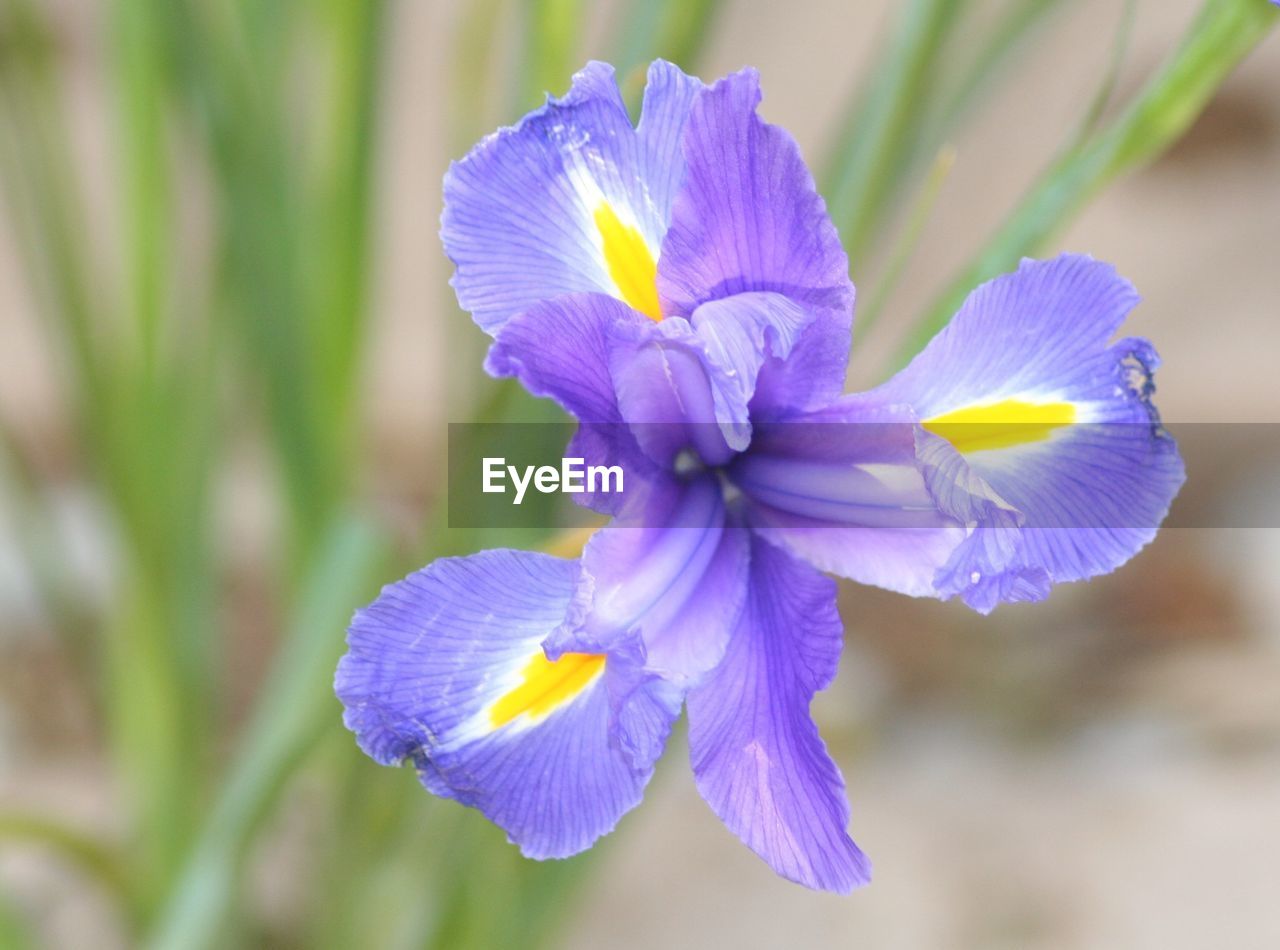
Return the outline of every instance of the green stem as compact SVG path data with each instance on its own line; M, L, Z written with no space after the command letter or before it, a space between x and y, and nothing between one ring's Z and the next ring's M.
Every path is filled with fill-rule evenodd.
M26 919L12 904L3 893L0 893L0 947L4 947L8 950L25 950L36 947L35 940Z
M87 220L79 203L49 24L38 10L21 0L9 0L10 27L24 39L3 62L4 119L19 135L5 141L5 180L25 225L22 243L42 288L51 323L65 330L56 341L67 348L79 387L73 393L87 461L106 489L121 536L123 591L104 637L107 713L116 760L136 807L138 880L155 891L168 877L172 858L181 852L197 803L200 736L210 678L204 655L209 601L197 591L208 576L202 527L207 510L202 466L192 478L190 466L209 450L192 410L203 405L201 379L177 365L159 373L156 343L162 312L168 197L156 64L127 66L122 97L124 166L141 162L145 175L130 178L128 205L141 205L129 221L130 310L141 315L118 326L136 331L138 359L126 360L128 334L104 334L117 310L115 300L92 285L87 252ZM123 58L153 56L144 11L121 7Z
M863 339L877 322L888 300L898 284L922 236L930 215L954 164L956 155L955 149L948 146L940 151L929 174L914 203L900 238L890 256L888 265L877 283L866 307L859 307L854 330L856 340Z
M155 0L117 0L113 7L118 97L121 122L119 142L124 198L120 206L126 218L125 265L129 275L126 311L136 323L139 365L144 379L154 378L169 278L174 265L170 167L164 105L166 67L154 10Z
M940 295L898 352L898 365L907 363L951 317L970 291L979 284L1014 268L1021 256L1035 252L1068 223L1087 201L1118 176L1146 165L1174 143L1196 119L1224 80L1276 24L1280 11L1257 0L1207 0L1177 50L1108 129L1066 153L1052 165L972 263Z
M305 285L313 290L309 305L318 342L318 396L324 400L321 414L326 420L335 455L351 458L358 402L354 390L360 363L368 287L371 273L370 240L373 199L373 160L376 137L379 70L385 8L383 0L350 3L343 0L327 6L334 64L326 135L319 152L323 157L316 189L306 207L316 213L307 231L315 247L303 257L313 268Z
M90 291L92 277L85 251L86 216L77 178L72 171L63 93L55 65L56 51L55 34L44 13L26 0L6 0L8 43L0 57L0 158L7 195L20 229L21 244L45 311L64 339L74 367L82 404L92 411L103 404L107 384L99 339L94 329L101 314ZM92 441L99 429L93 417L80 420L87 438Z
M1136 0L1124 0L1105 74L1086 112L1073 146L1087 141L1097 130L1115 91L1129 46L1136 12Z
M907 155L911 152L919 127L919 102L926 101L939 73L938 62L945 39L967 0L913 0L904 8L897 31L882 57L876 61L871 85L849 110L821 179L832 218L839 227L851 260L858 269L868 246L894 196Z
M169 606L162 584L138 563L126 567L122 593L106 632L110 647L106 652L107 717L110 726L112 762L120 771L136 827L137 842L131 856L144 891L142 899L149 907L161 896L180 854L187 844L196 809L195 791L199 757L191 755L188 703L200 701L185 690L183 680L176 674Z
M342 648L339 624L366 595L375 567L383 561L382 543L362 523L345 520L326 534L303 585L291 629L276 659L229 775L150 935L147 947L189 950L216 945L227 914L236 899L235 888L241 861L254 834L281 794L289 778L335 716L337 707L331 692L332 673Z
M1016 0L1004 10L1003 14L956 77L947 81L945 89L937 89L931 108L926 106L931 117L924 122L925 129L921 136L921 144L926 149L934 149L972 108L1008 64L1032 32L1046 20L1049 14L1065 5L1063 0Z

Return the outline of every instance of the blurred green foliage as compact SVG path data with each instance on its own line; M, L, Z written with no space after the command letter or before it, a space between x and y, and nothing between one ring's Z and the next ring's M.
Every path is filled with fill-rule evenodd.
M119 204L106 255L98 253L68 130L65 56L50 11L36 0L3 0L0 24L0 163L9 217L50 338L66 369L84 469L113 519L120 585L104 615L87 612L68 577L39 480L13 433L0 431L3 483L21 514L19 540L70 657L102 713L129 811L124 840L98 840L48 815L0 814L0 841L38 842L81 870L116 901L133 939L153 947L197 947L271 941L312 946L534 946L556 930L590 857L544 864L526 862L474 813L429 799L408 775L370 766L342 729L330 686L347 616L383 582L412 568L362 501L360 415L369 327L375 152L390 15L382 0L108 0L104 4ZM833 136L820 181L854 261L908 209L907 237L923 227L945 140L1056 10L1061 0L1003 0L996 16L976 17L972 0L914 0L904 3ZM944 323L965 291L1037 249L1106 183L1170 145L1277 17L1258 0L1208 0L1182 45L1110 124L1072 140L997 234L915 326L905 356ZM587 5L578 0L473 0L456 25L454 80L448 90L456 152L486 130L493 112L510 122L548 89L562 90L583 58ZM258 427L274 463L284 518L272 580L280 633L273 664L242 727L227 707L227 616L217 608L227 582L228 553L215 528L227 453L246 428ZM694 72L722 8L718 0L626 0L616 6L608 47L630 102L638 98L646 61L661 55ZM304 865L302 932L270 933L256 911L245 876L271 818L305 783L323 835ZM471 416L485 422L555 417L509 384L486 384ZM499 538L448 531L438 510L425 527L425 556L497 543L537 543L529 530ZM198 252L187 246L182 196L194 183L208 192L214 213ZM451 329L460 373L477 374L482 338L459 313ZM514 18L523 39L513 75L504 76L491 25ZM8 904L0 904L0 943L21 945L29 930ZM870 296L879 312L900 266ZM304 70L312 92L299 102L296 78Z

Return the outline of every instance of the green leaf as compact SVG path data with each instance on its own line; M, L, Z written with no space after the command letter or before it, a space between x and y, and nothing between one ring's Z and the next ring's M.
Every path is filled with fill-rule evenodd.
M225 917L235 899L243 857L254 834L298 764L340 712L332 693L333 672L342 649L345 621L369 593L376 567L385 561L382 541L362 522L343 519L326 533L306 574L287 638L275 661L225 783L147 943L149 947L189 950L216 945Z
M901 16L891 41L873 65L868 85L851 103L820 179L832 218L840 230L851 261L858 267L901 179L903 165L919 132L922 113L918 103L928 101L939 76L939 57L947 35L969 0L912 0L901 9Z
M898 354L898 365L907 363L951 318L970 291L983 282L1015 268L1020 258L1043 248L1094 195L1119 176L1148 164L1174 143L1188 129L1222 83L1277 22L1280 11L1257 0L1207 0L1175 52L1111 126L1068 151L1050 167L971 264L953 280L926 313Z

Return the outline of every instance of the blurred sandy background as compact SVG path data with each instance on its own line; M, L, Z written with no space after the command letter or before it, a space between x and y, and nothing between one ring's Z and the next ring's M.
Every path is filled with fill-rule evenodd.
M1056 591L1047 605L1005 607L986 620L958 606L916 602L845 584L841 603L850 636L840 679L816 707L823 733L846 776L854 811L853 834L875 863L874 884L844 900L781 884L700 803L678 742L658 772L645 802L608 841L568 938L570 946L778 947L1280 948L1280 530L1168 530L1134 562L1109 578ZM1159 163L1113 187L1070 227L1058 246L1113 261L1146 298L1125 331L1153 337L1165 361L1158 377L1160 409L1171 422L1280 422L1280 37L1272 36L1232 79L1188 137ZM446 391L447 267L436 236L442 170L470 144L450 140L443 92L452 75L448 40L460 4L403 0L395 7L382 134L375 342L369 353L368 444L377 459L368 497L413 525L438 487L427 480L447 423L466 407L466 393ZM1082 0L1058 17L954 141L959 157L900 292L854 360L851 387L877 381L898 320L922 307L1011 207L1082 117L1107 62L1122 3ZM21 568L0 536L0 799L50 803L110 826L113 794L94 751L96 731L25 595ZM702 75L707 79L749 63L763 74L766 114L816 156L892 5L885 2L735 0L719 22ZM66 497L67 530L80 540L86 584L111 582L94 510L79 480L57 365L49 358L6 224L0 221L0 409ZM52 937L88 946L111 932L93 893L38 852L0 854L0 884L45 918ZM57 0L73 70L78 144L101 216L112 214L93 3ZM1263 510L1258 523L1280 524L1280 438L1236 459L1191 459L1187 494L1207 511ZM227 606L252 618L253 572L274 525L262 462L247 451L225 484L224 529L237 545L249 603ZM1141 1L1119 90L1132 89L1171 48L1197 5L1191 0ZM254 620L245 620L245 678L255 677ZM854 268L871 276L884 262L873 257ZM452 326L448 340L480 332Z

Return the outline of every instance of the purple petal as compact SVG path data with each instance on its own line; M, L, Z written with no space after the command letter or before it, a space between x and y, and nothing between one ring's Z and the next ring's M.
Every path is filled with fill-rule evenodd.
M907 407L881 404L866 396L846 396L823 410L799 416L792 421L759 424L750 450L732 463L727 476L746 495L751 526L819 568L857 581L916 596L938 596L934 577L967 535L960 520L940 509L929 489L917 458L915 420Z
M646 670L682 687L697 681L720 661L731 628L746 596L747 544L745 532L728 521L720 485L713 475L704 475L686 483L673 480L648 485L647 497L632 495L627 502L635 507L592 536L583 554L581 574L573 606L563 627L548 641L548 651L606 652L624 654Z
M610 424L623 422L609 365L612 340L620 326L633 334L643 332L652 322L620 301L606 295L585 293L563 296L536 305L506 323L498 333L485 362L485 369L495 377L515 376L532 395L551 398L581 422Z
M568 456L584 458L589 465L618 465L624 469L626 485L655 476L655 467L625 424L610 364L617 337L628 339L649 333L656 324L620 301L602 294L573 294L542 303L510 320L498 333L486 360L486 369L492 376L515 376L532 395L551 398L582 423L566 451ZM581 503L598 511L614 513L621 500L616 493L574 496ZM657 433L668 437L679 433L678 427L660 426ZM671 448L671 459L683 444Z
M752 293L705 304L691 321L675 316L656 324L614 298L599 294L570 294L537 305L509 321L498 333L485 365L494 376L516 376L533 395L551 397L582 422L593 424L580 433L579 455L611 465L630 462L631 441L599 428L629 424L651 459L669 468L680 450L693 447L708 464L722 463L750 442L748 408L762 363L770 356L786 357L811 317L790 300L777 294Z
M873 392L886 402L909 403L920 419L929 419L969 405L989 403L1008 398L1069 396L1074 400L1108 403L1119 395L1122 405L1132 402L1125 394L1114 394L1112 364L1119 354L1109 354L1105 346L1139 299L1132 285L1118 276L1112 266L1081 255L1062 255L1049 261L1024 260L1016 272L998 277L973 291L954 318L905 369Z
M644 147L641 154L645 190L655 218L662 222L664 229L669 224L672 205L685 175L685 164L682 147L685 127L695 98L705 86L701 81L686 74L673 64L656 59L649 67L637 135Z
M684 176L679 140L692 100L701 84L665 62L652 65L640 128L633 128L609 65L593 62L576 75L569 93L524 117L519 124L488 136L446 174L441 234L448 256L458 266L453 282L460 303L488 333L495 333L507 321L541 301L566 293L593 292L620 295L601 248L601 235L595 215L603 202L639 234L656 257L667 227L675 185Z
M967 535L934 574L935 596L947 598L960 594L968 605L985 614L1001 602L1037 602L1048 597L1053 582L1046 569L1021 558L1025 535L1025 516L996 493L968 464L947 440L923 430L917 434L917 449L928 490L940 508L968 527Z
M582 423L577 449L583 457L605 464L624 464L645 476L647 466L632 456L632 448L644 447L647 458L668 469L682 449L693 446L711 463L725 461L732 453L716 426L716 407L705 345L683 317L655 323L619 301L601 294L572 294L539 304L511 320L498 334L485 365L494 376L516 376L533 395L551 397ZM629 426L634 439L615 429Z
M746 418L727 418L724 425L718 425L717 385L721 376L709 367L703 342L685 318L673 317L615 338L610 355L610 368L621 414L650 458L669 469L683 449L691 448L709 465L721 464L731 457L734 450L725 437L725 430L734 431Z
M711 379L715 416L724 431L727 443L737 451L745 450L750 441L749 407L756 392L760 374L770 363L786 360L792 353L806 328L812 323L813 314L785 296L776 293L752 292L703 303L694 313L690 321L702 346Z
M781 876L813 888L846 893L869 880L870 864L846 832L850 814L839 769L828 755L808 712L811 698L833 680L844 633L835 606L835 584L770 543L757 539L752 542L750 594L722 661L709 678L688 694L690 756L700 793L726 825Z
M623 418L637 426L637 436L656 460L669 465L681 449L692 446L706 464L721 464L750 443L751 431L749 409L762 368L768 359L788 357L812 315L787 298L774 293L747 293L701 305L690 320L672 316L655 325L629 327L619 334L609 361Z
M980 529L953 557L938 580L943 594L961 593L972 606L987 611L1001 600L1043 598L1050 583L1088 578L1114 570L1152 539L1185 477L1182 460L1151 401L1157 357L1148 341L1131 339L1108 343L1138 299L1136 291L1109 266L1084 256L1064 255L1047 262L1024 261L1018 270L976 289L953 320L904 371L872 394L880 399L911 404L928 429L932 425L956 447L929 448L932 489L938 494L963 481L972 495L983 498L994 520L979 517ZM1069 422L1051 426L1031 437L1005 442L977 439L963 426L938 425L934 420L974 418L954 413L992 406L1047 406ZM1004 513L1017 511L1016 524Z
M373 604L357 613L348 634L349 651L339 665L334 688L346 708L344 720L368 755L388 766L411 758L428 790L476 808L501 827L529 858L565 857L588 847L639 801L664 738L679 709L679 695L663 684L641 681L625 670L625 660L569 658L547 682L554 687L570 671L574 674L552 691L528 689L544 660L541 642L564 618L578 574L578 563L535 553L495 550L465 558L443 559L387 588ZM631 699L617 714L609 702L609 680L619 676L627 680ZM652 757L644 760L621 749L624 735L633 751L642 744Z
M842 391L849 350L854 290L848 276L848 260L795 142L785 131L762 122L754 111L760 99L758 73L745 69L716 83L696 98L685 132L686 181L672 208L671 222L658 264L658 282L664 312L688 316L710 301L750 292L769 292L784 295L816 316L788 360L773 359L761 376L754 407L762 418L789 409L811 408L827 403Z

